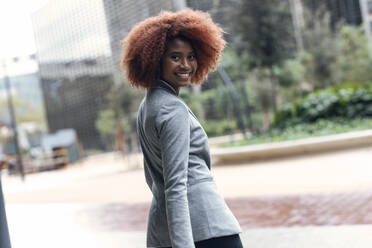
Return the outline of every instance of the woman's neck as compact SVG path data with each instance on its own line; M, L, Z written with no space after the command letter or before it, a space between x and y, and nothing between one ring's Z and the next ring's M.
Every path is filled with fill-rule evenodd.
M161 80L168 85L174 90L177 95L179 95L179 88L181 87L177 87L168 81L165 80L161 78L160 80Z

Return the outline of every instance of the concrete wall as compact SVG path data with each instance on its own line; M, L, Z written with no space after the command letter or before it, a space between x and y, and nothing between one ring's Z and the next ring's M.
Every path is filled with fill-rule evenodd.
M362 131L358 131L333 135L309 138L297 140L270 143L237 147L217 148L211 147L211 155L213 160L218 163L223 163L246 162L256 160L262 160L276 158L302 155L319 153L361 147L372 146L372 130L366 130Z

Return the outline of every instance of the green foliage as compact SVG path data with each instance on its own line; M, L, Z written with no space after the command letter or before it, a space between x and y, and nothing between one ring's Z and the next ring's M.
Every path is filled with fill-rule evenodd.
M203 121L204 119L204 114L205 110L203 105L202 107L201 94L202 93L199 93L191 92L191 89L187 88L188 89L181 89L180 94L180 96L185 102L192 111L197 117L199 120Z
M111 89L106 96L108 104L107 108L99 112L95 125L97 129L102 135L111 136L115 135L115 129L117 125L121 125L122 129L125 133L134 132L135 120L135 115L133 114L136 110L142 97L140 97L140 93L132 88L125 84L121 84L119 85L113 85Z
M226 89L222 87L218 87L213 89L212 89L201 92L199 96L192 92L186 91L182 91L180 95L181 97L190 108L197 116L201 121L204 121L200 118L199 109L200 105L203 109L206 120L212 120L225 119L227 115L231 112L230 107L230 98ZM199 105L197 100L202 101Z
M339 79L338 79L340 83L347 82L372 82L372 74L370 73L372 69L372 55L368 38L364 33L363 27L344 26L341 30L340 34L341 40L341 52L342 56L337 57L336 65L338 69Z
M280 86L287 88L292 86L296 86L298 84L304 79L305 69L303 65L300 60L298 58L294 59L289 59L285 61L282 65L283 66L278 66L274 68L274 75L277 79Z
M294 124L315 122L319 119L338 118L344 118L348 119L355 118L367 118L372 117L372 88L371 84L367 85L357 84L344 84L344 85L331 88L324 90L319 90L302 98L298 99L292 103L285 105L282 110L275 114L274 126L286 127Z
M190 108L197 116L202 124L205 131L209 137L224 135L232 132L232 131L237 129L237 125L232 116L231 101L226 88L219 87L201 92L199 96L189 91L181 91L180 95L185 102ZM197 114L198 108L200 105L202 106L206 119L204 120L200 118ZM200 97L201 104L196 104L197 97Z
M111 89L109 93L106 97L109 104L109 108L114 111L116 117L121 118L125 117L126 118L132 118L132 113L136 111L137 106L142 98L141 93L136 90L132 88L128 85L123 83L119 85L114 85Z
M372 81L372 75L370 72L372 68L372 54L370 49L369 42L361 27L343 26L342 21L331 25L331 17L324 7L320 7L317 11L313 12L305 9L304 16L305 24L303 28L304 50L300 52L297 56L305 69L304 80L310 85L312 89L320 89L342 84L346 82L368 82Z
M270 103L271 109L275 111L277 108L277 81L273 74L273 70L275 66L280 67L283 62L294 55L295 49L295 43L292 19L289 3L288 1L279 1L274 4L271 0L252 0L248 1L242 1L239 9L234 19L234 26L236 38L234 43L238 54L248 54L244 63L244 67L248 70L258 69L270 72L261 74L263 76L262 81L267 81L271 84L269 92L270 96ZM257 95L266 113L270 111L266 92L260 91Z
M235 121L223 120L208 120L202 124L203 127L208 136L208 137L212 137L230 134L232 131L237 129L237 125Z
M255 136L251 138L224 144L222 145L223 147L238 146L257 144L276 142L300 139L313 137L318 136L322 136L355 131L371 129L372 125L372 118L368 118L366 119L359 119L351 120L338 119L328 120L320 119L313 123L304 123L286 127L285 129L277 128L273 128L268 131Z
M114 135L115 133L116 121L115 116L115 112L111 109L107 109L109 110L104 110L99 112L99 115L97 120L95 123L96 128L99 132L100 133L104 135Z
M306 69L305 80L312 85L312 87L316 89L323 88L337 84L340 72L334 68L335 63L340 55L342 50L342 40L339 34L339 31L341 27L341 23L338 23L332 28L330 15L325 8L320 7L315 13L308 10L304 12L305 25L303 30L304 46L304 51L298 55Z
M258 110L268 113L270 111L270 107L273 105L272 86L271 82L266 79L266 81L262 76L261 79L255 82L254 87L255 94L254 101L257 106Z
M223 53L222 56L221 64L233 82L237 81L238 80L244 79L247 75L246 63L248 63L249 59L248 53L240 52L240 49L226 48Z
M236 33L240 38L242 44L242 50L249 53L251 58L249 68L264 67L271 67L280 64L284 59L288 58L293 50L294 44L294 39L291 15L288 1L281 1L274 3L270 0L250 0L248 1L242 1L239 12L236 16L235 21L235 29Z

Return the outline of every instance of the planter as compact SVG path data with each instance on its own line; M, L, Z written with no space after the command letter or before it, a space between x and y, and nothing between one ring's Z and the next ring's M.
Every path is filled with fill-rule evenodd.
M211 148L211 158L218 163L232 163L275 158L302 155L347 149L368 146L372 146L372 130L365 130L363 131L358 131L333 135L309 138L297 140L271 143L255 145L250 145L238 147L216 148Z

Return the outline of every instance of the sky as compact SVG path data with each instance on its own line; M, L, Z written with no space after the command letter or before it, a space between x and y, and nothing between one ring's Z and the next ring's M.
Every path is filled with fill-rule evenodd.
M14 57L23 57L35 53L35 45L31 21L31 13L45 4L48 0L0 0L0 55L0 77L2 77L4 72L2 65L4 60L7 61ZM27 73L31 73L37 71L37 63L33 61L26 61L17 65L11 64L7 65L7 74L11 76Z
M0 40L0 59L9 58L27 55L35 53L35 48L34 37L32 31L31 16L30 18L31 13L39 8L48 1L46 0L0 0L0 33L1 31Z
M55 59L96 56L103 55L107 55L110 51L108 35L105 33L106 27L102 2L97 0L63 0L54 2L53 8L47 8L38 12L38 16L42 21L47 20L52 24L61 16L65 18L65 22L58 22L58 32L40 33L38 37L42 39L46 35L48 39L54 39L55 45L46 52L38 54L39 60L42 56L43 61ZM31 14L42 7L47 4L48 0L0 0L0 79L4 74L2 63L6 60L6 73L10 76L36 72L38 68L37 62L33 60L27 60L28 55L36 54L35 41L32 27ZM74 41L74 46L69 45L65 40ZM12 60L13 57L20 58L16 64ZM82 9L86 10L86 6L89 6L89 11L82 13ZM83 13L85 18L80 18Z

